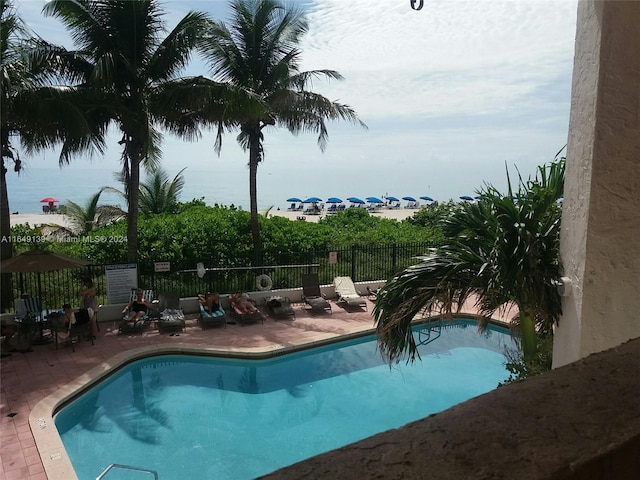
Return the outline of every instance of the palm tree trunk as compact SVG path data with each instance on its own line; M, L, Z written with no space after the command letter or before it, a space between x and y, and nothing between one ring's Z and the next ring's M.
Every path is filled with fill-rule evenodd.
M137 263L137 250L138 246L137 229L139 208L139 194L140 172L140 158L137 150L134 149L129 158L130 164L130 172L128 190L128 203L127 226L127 240L128 244L127 253L127 258L128 262Z
M12 243L9 238L11 232L10 215L6 182L6 175L7 171L4 161L2 157L1 162L0 187L0 238L0 260L5 260L12 257ZM0 276L0 299L1 297L0 311L5 312L10 309L13 296L12 293L12 275L9 273L2 273Z
M537 336L534 319L528 313L521 312L520 317L520 323L521 337L523 356L525 361L530 360L534 357L537 351Z
M257 205L257 172L258 164L261 159L261 146L259 134L252 134L250 138L250 150L249 171L250 177L249 181L250 195L250 226L252 235L254 251L254 266L259 266L263 264L263 244L260 236L259 221Z

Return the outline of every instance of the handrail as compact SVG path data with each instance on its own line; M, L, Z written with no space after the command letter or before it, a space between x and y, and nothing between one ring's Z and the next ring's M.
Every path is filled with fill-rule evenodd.
M106 467L96 479L97 480L102 480L107 473L113 468L117 468L134 471L138 471L147 473L151 473L154 477L154 480L158 480L158 475L156 471L127 465L119 464L111 464Z

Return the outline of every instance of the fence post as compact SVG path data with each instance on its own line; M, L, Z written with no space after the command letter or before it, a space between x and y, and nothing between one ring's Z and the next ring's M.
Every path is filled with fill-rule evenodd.
M357 280L356 263L357 248L356 245L352 245L351 250L351 277L354 282L358 281Z
M397 262L397 244L393 243L395 244L392 244L392 275L395 275Z

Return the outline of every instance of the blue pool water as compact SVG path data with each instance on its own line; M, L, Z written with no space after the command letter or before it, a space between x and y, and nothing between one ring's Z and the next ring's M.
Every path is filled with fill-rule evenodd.
M391 368L380 357L374 336L265 360L241 360L173 355L148 358L128 365L60 411L54 419L79 479L94 480L107 465L114 463L156 470L161 480L188 479L251 479L304 459L424 417L493 389L509 376L505 368L504 348L513 346L507 330L493 328L481 336L474 321L460 320L453 327L448 323L427 333L414 333L425 345L420 346L421 360L412 365L402 363ZM146 479L150 475L120 471L110 472L104 479Z

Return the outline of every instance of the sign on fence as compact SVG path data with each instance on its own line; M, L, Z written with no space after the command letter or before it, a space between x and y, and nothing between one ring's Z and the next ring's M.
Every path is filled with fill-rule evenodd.
M107 300L109 304L118 303L122 303L129 302L131 293L131 289L137 287L137 264L121 264L117 265L105 265L106 280Z
M337 264L337 252L335 251L330 251L329 254L328 263L334 265L332 264Z
M169 272L170 270L170 262L154 262L154 271L157 272Z

